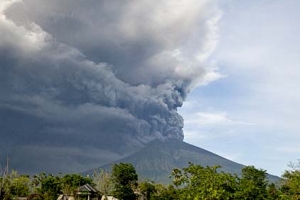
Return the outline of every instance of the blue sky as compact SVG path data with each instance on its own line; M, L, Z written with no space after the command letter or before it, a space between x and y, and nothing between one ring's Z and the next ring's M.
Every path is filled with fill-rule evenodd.
M222 14L218 24L218 42L213 52L209 58L209 62L222 77L214 82L197 88L188 96L187 100L179 112L185 118L185 141L204 148L240 163L248 165L253 165L259 168L266 169L269 173L280 175L287 169L289 162L296 162L299 157L300 150L299 143L300 139L299 126L300 111L299 104L300 96L298 88L300 81L300 53L300 25L298 21L299 17L300 2L295 0L281 1L266 0L262 1L233 1L222 1L220 10Z

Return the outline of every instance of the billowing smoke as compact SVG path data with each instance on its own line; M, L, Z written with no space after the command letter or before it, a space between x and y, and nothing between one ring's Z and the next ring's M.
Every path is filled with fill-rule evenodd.
M134 0L130 1L100 0L85 1L81 0L25 0L21 1L3 0L0 3L0 161L9 155L12 166L21 171L30 173L40 171L59 172L82 171L105 163L129 154L155 138L168 138L183 139L183 119L177 112L177 108L181 106L188 92L195 86L207 82L212 77L206 66L206 59L214 48L216 37L215 24L219 15L214 1L205 0L156 1L150 0Z

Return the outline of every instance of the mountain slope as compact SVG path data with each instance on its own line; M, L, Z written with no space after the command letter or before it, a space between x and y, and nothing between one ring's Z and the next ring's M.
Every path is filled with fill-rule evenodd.
M113 163L120 163L120 162L133 164L140 178L154 180L155 182L166 183L170 183L171 179L169 178L171 171L175 168L180 168L187 167L189 162L200 165L205 166L209 166L218 165L222 166L221 170L227 172L238 174L241 174L241 169L245 166L224 158L213 153L203 149L178 140L172 139L163 141L161 140L156 140L151 142L146 146L139 151L129 156L117 161L107 165L102 166L99 168L109 169ZM269 178L271 181L278 180L278 178L270 176ZM85 172L90 175L94 170L89 170L91 171Z

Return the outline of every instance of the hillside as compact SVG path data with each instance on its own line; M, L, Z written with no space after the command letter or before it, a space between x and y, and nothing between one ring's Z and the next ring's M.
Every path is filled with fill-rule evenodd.
M156 182L164 183L168 183L172 180L169 178L171 171L175 168L182 168L188 166L189 162L200 165L205 166L219 165L222 166L221 170L227 172L233 173L240 174L241 170L244 166L224 158L220 156L208 151L203 149L178 140L168 139L170 140L156 140L151 142L146 146L139 151L129 156L107 165L102 166L99 168L109 169L113 163L132 163L134 166L141 179L147 179L153 180ZM279 178L274 176L269 176L270 181L275 181ZM90 170L84 174L90 174L95 170Z

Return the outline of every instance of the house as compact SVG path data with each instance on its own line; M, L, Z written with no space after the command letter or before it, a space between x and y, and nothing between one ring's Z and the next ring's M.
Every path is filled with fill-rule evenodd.
M99 200L101 199L101 195L99 195L99 193L95 188L88 184L84 184L86 185L81 186L75 190L75 195L67 195L63 194L58 196L57 200Z
M88 184L86 184L84 185L79 187L76 192L76 196L80 198L78 199L91 200L100 200L100 196L98 191L95 188Z

